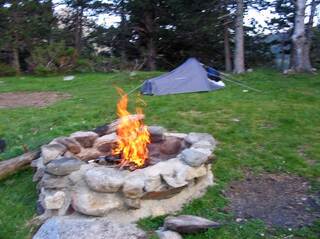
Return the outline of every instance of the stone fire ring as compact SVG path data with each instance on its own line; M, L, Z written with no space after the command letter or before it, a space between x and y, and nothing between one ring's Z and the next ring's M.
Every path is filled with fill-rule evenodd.
M76 132L67 137L57 138L47 145L42 146L41 155L32 165L37 169L33 179L38 182L37 187L39 191L38 213L47 218L66 215L103 217L124 223L136 221L141 218L152 216L157 216L175 212L181 209L184 204L195 198L201 197L205 192L207 187L213 184L213 177L211 168L212 154L217 143L211 135L203 133L169 133L163 128L159 126L150 126L149 130L152 140L161 140L167 137L178 139L186 146L174 157L134 171L122 170L115 166L101 165L92 160L110 154L112 146L116 141L116 135L113 131L105 135L99 135L93 132Z

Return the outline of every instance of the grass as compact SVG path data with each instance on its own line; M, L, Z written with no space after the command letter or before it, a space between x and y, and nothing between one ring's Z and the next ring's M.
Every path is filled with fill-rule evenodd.
M146 122L150 125L162 125L168 129L183 132L207 132L213 134L220 143L216 153L218 159L215 163L213 170L217 185L209 189L205 196L185 206L181 212L198 215L228 223L222 228L184 237L188 239L201 238L320 238L320 222L313 226L290 231L285 229L268 228L259 220L249 220L243 224L235 223L235 217L223 210L228 203L221 193L231 181L241 178L247 169L256 173L264 171L289 173L306 177L313 184L313 190L320 190L320 76L314 75L285 76L271 70L262 69L238 77L245 83L253 87L263 89L263 93L243 92L242 88L229 84L225 89L215 92L152 97L144 96L143 99L147 104L145 111L147 117ZM61 77L34 77L30 76L1 78L0 92L27 91L57 91L72 94L71 98L45 108L32 108L0 109L0 136L6 139L8 143L7 152L0 154L0 160L6 159L21 154L23 150L22 144L26 144L30 149L34 149L56 137L80 130L90 129L115 119L115 105L118 98L113 85L117 85L128 91L141 83L146 78L160 74L156 72L149 73L141 72L131 78L127 73L93 74L76 75L76 81L63 81ZM26 170L0 182L0 239L16 239L29 238L32 232L26 225L35 213L36 189L32 179L32 170ZM162 224L163 217L142 219L139 223L144 229L152 231ZM134 93L131 97L130 107L132 112L137 98Z

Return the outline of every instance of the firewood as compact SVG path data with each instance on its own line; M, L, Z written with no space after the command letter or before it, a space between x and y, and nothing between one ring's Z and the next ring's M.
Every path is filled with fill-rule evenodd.
M39 157L40 152L41 151L38 150L34 151L28 152L19 156L8 160L0 161L0 179L2 179L30 165L31 162L38 157Z

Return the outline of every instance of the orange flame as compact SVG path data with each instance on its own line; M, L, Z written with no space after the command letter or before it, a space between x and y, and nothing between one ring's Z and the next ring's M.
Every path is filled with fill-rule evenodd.
M117 128L117 146L113 150L112 155L121 155L121 165L124 165L132 163L138 167L142 167L147 159L148 155L148 150L147 146L150 142L150 135L146 127L143 123L143 121L133 117L130 117L131 113L127 111L128 100L128 96L122 89L118 88L116 89L121 97L117 104L117 114L120 119L120 123ZM143 114L142 108L136 108L136 114Z

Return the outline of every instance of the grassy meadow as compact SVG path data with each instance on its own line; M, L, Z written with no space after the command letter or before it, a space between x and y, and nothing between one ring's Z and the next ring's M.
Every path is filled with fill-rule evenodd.
M244 92L242 88L226 82L227 88L215 92L186 94L163 96L142 96L147 125L164 125L169 131L186 132L209 132L220 142L215 153L217 157L213 169L216 185L210 188L205 196L185 206L180 213L197 215L227 223L219 229L211 229L206 232L184 237L188 239L219 238L223 239L234 238L320 238L320 222L316 222L312 227L291 230L267 227L261 221L252 219L240 224L236 223L234 215L224 210L228 203L222 192L232 180L240 179L247 170L254 173L265 172L279 172L303 176L311 182L313 190L320 190L320 75L285 76L272 70L262 69L236 77L242 82L263 91L260 93L252 91ZM72 81L63 81L63 76L45 77L28 76L0 78L0 92L41 91L53 91L71 94L70 98L42 108L27 107L10 109L0 108L0 138L5 138L8 145L7 150L0 155L1 161L23 153L23 145L27 145L30 149L34 149L56 137L69 134L79 130L87 130L111 121L116 118L116 104L118 96L114 86L119 86L127 92L142 83L143 80L160 74L159 72L139 72L134 77L124 72L106 74L94 73L80 74ZM36 186L32 181L32 169L20 172L0 182L0 239L16 239L31 238L32 229L26 225L35 214ZM138 224L150 233L161 225L164 217L142 219ZM135 105L142 105L135 92L130 97L130 109L133 113Z

